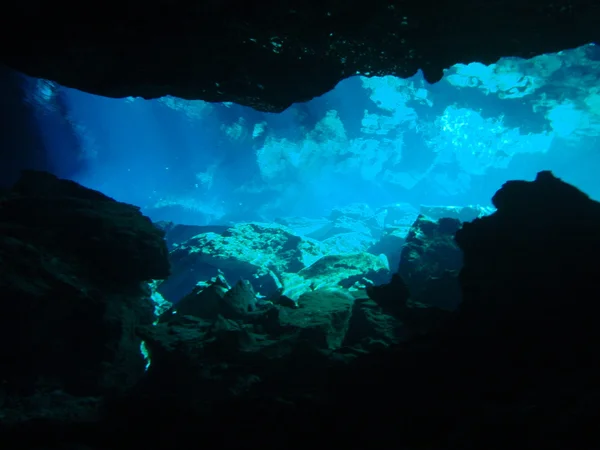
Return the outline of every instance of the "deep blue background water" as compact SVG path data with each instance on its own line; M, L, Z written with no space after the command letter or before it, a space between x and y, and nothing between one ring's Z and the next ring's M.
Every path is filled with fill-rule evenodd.
M198 224L253 220L271 220L279 216L299 215L316 217L327 214L332 207L362 202L376 207L391 203L465 205L488 204L492 194L509 178L532 179L537 171L549 169L599 199L600 185L593 169L599 162L598 141L600 134L600 52L594 45L528 60L506 59L493 66L474 64L451 67L442 81L429 86L419 74L408 80L354 77L343 81L332 91L307 103L295 105L280 114L261 113L235 104L216 104L167 98L155 100L103 98L60 86L48 81L32 79L6 69L0 71L3 132L0 172L3 186L13 183L20 169L28 167L49 170L124 201L141 206L153 219Z

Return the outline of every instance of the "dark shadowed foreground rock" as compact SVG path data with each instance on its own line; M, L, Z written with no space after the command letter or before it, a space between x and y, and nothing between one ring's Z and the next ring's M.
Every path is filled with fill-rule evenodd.
M507 448L516 445L526 448L592 448L598 445L594 422L600 410L599 361L596 345L600 338L600 328L595 324L599 311L600 286L597 282L600 268L596 262L600 249L600 205L575 188L554 177L550 172L540 172L534 182L514 181L506 183L492 199L497 212L464 225L456 234L457 243L464 253L464 266L460 274L463 302L452 320L443 331L406 345L395 354L365 359L362 368L349 377L342 374L339 394L346 407L380 412L369 417L362 414L346 426L361 426L377 430L382 434L401 436L396 442L405 443L408 448ZM345 397L342 390L352 387L353 395ZM382 401L388 406L376 408ZM381 388L374 388L374 378Z
M220 406L214 406L202 429L219 434L223 448L239 444L274 447L302 448L317 439L335 440L339 445L384 448L394 445L399 448L454 449L472 448L505 449L518 445L523 448L591 448L598 444L595 430L599 396L596 344L600 331L594 323L598 307L597 265L589 264L600 249L600 205L548 173L541 173L535 182L508 182L493 199L498 212L465 225L456 239L464 254L464 267L460 279L465 301L441 330L396 347L359 358L344 365L330 366L320 374L313 363L293 367L304 376L270 378L271 387L266 391L259 388ZM197 422L184 413L175 420L178 431L182 421L197 429ZM144 419L165 427L145 405ZM406 295L405 286L398 284L397 296ZM365 320L368 310L358 313L355 320ZM309 361L296 354L294 361ZM587 445L577 445L584 438Z
M105 2L91 14L87 7L63 0L43 1L15 3L0 16L0 62L33 76L54 80L66 86L110 97L138 96L152 98L166 95L217 102L234 102L270 112L282 111L294 102L306 101L330 90L341 80L355 74L413 76L420 68L429 82L437 82L452 64L473 62L493 63L503 56L528 57L575 47L599 40L600 6L596 0L503 0L492 2L475 2L471 0L446 0L433 2L390 0L307 1L303 0L277 1L210 1L144 2L129 0ZM18 41L19 51L13 45Z
M168 277L169 268L163 234L134 206L121 203L70 181L61 180L47 173L27 171L12 189L0 196L0 379L0 419L6 423L46 419L69 423L93 420L98 411L99 397L124 391L136 383L144 373L144 361L140 351L141 339L134 333L137 326L153 322L153 312L147 280Z
M600 204L591 200L586 194L554 177L551 172L540 172L534 182L509 181L493 196L493 203L498 212L466 224L456 235L457 243L464 253L464 265L460 277L464 300L461 306L461 329L467 328L481 336L501 336L507 333L521 345L519 354L529 351L530 362L539 358L564 358L560 367L572 367L576 363L584 367L595 366L598 362L596 355L590 353L589 343L600 336L600 328L592 325L600 310L600 284L594 282L600 275L598 256L600 252ZM504 354L507 342L504 338L499 348Z
M411 298L415 302L448 310L456 309L461 300L460 288L457 278L462 265L462 254L455 241L455 235L462 223L456 218L441 218L436 221L420 215L411 228L402 251L398 273L407 284Z
M421 214L417 217L406 235L397 272L392 277L389 283L385 284L378 283L374 286L367 286L368 297L385 312L401 322L404 336L413 336L427 334L445 324L462 300L458 277L462 264L462 253L455 241L455 234L462 224L458 219L444 217L434 220Z
M232 288L221 279L195 289L183 300L161 316L157 326L142 322L136 332L146 341L151 361L149 369L133 388L109 398L96 421L80 424L42 420L0 429L0 439L19 443L21 449L74 448L76 444L93 450L143 448L189 449L191 440L210 442L210 448L303 449L321 442L334 442L338 448L461 449L592 449L600 446L597 430L600 400L598 352L600 328L596 326L599 304L598 265L593 263L600 249L600 205L550 173L542 171L534 182L507 182L493 198L497 212L466 224L456 234L456 241L464 254L464 265L459 278L464 300L456 311L446 311L435 332L405 333L402 322L420 318L403 316L410 291L397 274L389 284L376 289L376 300L361 298L359 291L316 289L299 296L297 307L276 305L253 296L251 283L240 282ZM75 405L68 412L78 414Z

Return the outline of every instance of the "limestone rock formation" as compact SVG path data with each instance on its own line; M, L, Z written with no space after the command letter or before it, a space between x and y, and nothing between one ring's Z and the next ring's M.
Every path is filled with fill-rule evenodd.
M365 289L315 288L299 296L297 308L275 304L256 295L248 283L216 279L193 290L187 298L163 313L156 324L146 280L169 275L163 235L132 206L119 204L103 195L43 174L28 173L16 187L0 197L1 333L0 444L30 450L49 448L129 449L134 447L188 449L190 435L211 440L211 448L308 448L318 437L343 447L427 449L598 448L597 426L600 372L597 355L599 298L597 255L600 251L600 204L548 172L540 172L534 181L509 181L492 198L497 212L464 224L456 233L456 242L464 254L459 280L464 300L459 307L436 316L410 299L408 286L397 273L388 284ZM426 219L419 226L438 234L440 223ZM133 270L114 276L125 261ZM148 360L144 360L138 349L143 339ZM67 231L79 245L64 244ZM110 252L115 259L115 269L107 264ZM317 270L316 263L300 271Z
M165 278L170 274L163 234L136 207L118 202L100 193L43 172L27 171L12 189L0 196L0 374L0 420L10 423L35 420L48 420L68 423L95 420L102 396L125 392L143 377L145 363L140 350L141 341L135 327L151 324L154 319L151 292L147 282L153 279Z
M411 228L402 251L398 272L406 283L412 300L426 305L433 306L448 310L453 310L460 304L461 296L458 275L462 265L462 253L455 242L455 234L461 228L461 223L458 219L444 218L435 221L420 215Z
M554 52L600 40L597 24L600 17L600 7L595 0L520 1L512 0L474 4L469 0L428 2L375 0L368 3L356 1L336 2L329 0L319 2L293 1L184 1L152 4L129 0L105 3L90 16L88 9L61 0L16 4L0 16L0 62L33 76L54 80L64 85L100 95L115 97L137 96L154 98L166 95L217 102L235 102L264 111L279 112L296 102L306 101L330 90L341 80L355 74L411 76L421 69L429 82L439 81L444 70L457 63L479 62L493 63L503 56L530 57L540 53ZM19 41L19 51L15 51L14 41Z
M284 273L296 272L311 264L322 256L321 244L316 241L298 236L284 226L258 223L240 223L221 232L211 231L198 234L177 245L169 254L173 269L173 276L159 286L160 292L173 302L177 302L193 288L199 281L206 281L217 275L219 271L223 272L228 280L246 279L253 282L257 291L264 295L269 295L277 288Z

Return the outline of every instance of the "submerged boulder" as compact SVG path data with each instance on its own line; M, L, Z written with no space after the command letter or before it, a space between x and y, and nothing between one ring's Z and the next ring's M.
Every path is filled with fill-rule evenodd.
M438 220L432 220L420 214L411 228L402 251L398 273L406 283L409 290L412 301L449 310L455 309L461 301L460 287L458 281L458 275L462 265L462 253L455 241L455 234L461 228L461 223L458 219L450 218L442 218Z
M220 225L193 225L177 224L173 222L161 221L155 223L156 226L165 232L165 238L169 251L174 249L187 240L197 235L210 232L221 233L227 230L230 226Z
M535 358L551 357L553 361L561 356L566 358L563 364L573 364L582 356L581 364L596 364L597 357L590 353L589 344L600 338L600 332L594 321L600 311L600 305L596 300L600 294L600 286L597 282L600 270L595 262L600 252L600 203L592 200L587 195L556 177L550 171L539 172L534 181L508 181L492 198L497 211L490 215L465 224L455 237L464 254L464 266L460 273L463 301L460 310L463 326L482 336L504 335L513 347L520 341L520 354L528 353L537 347Z
M198 283L193 290L161 317L161 322L170 320L174 314L192 316L208 320L214 320L220 315L228 319L236 319L243 318L249 313L256 311L259 301L250 283L245 280L241 280L232 288L223 276L219 275L209 282Z
M227 278L233 280L246 279L251 281L257 291L264 295L268 295L275 291L283 273L299 271L308 266L322 256L322 246L316 241L298 236L284 226L274 224L242 223L229 228L222 233L210 232L199 234L182 243L169 254L174 274L159 287L160 292L169 300L177 302L199 282L208 280L217 275L220 270Z
M327 288L349 288L356 286L363 288L368 285L379 284L388 281L390 274L389 266L385 256L377 256L367 253L357 253L353 254L328 255L321 258L308 267L296 273L286 274L283 279L283 293L288 297L296 300L303 294L312 290Z
M449 218L435 220L419 215L411 227L402 250L398 271L393 276L389 283L377 286L369 286L366 292L375 305L363 304L364 311L356 311L367 318L366 312L371 314L376 304L381 310L381 314L388 315L401 322L403 327L393 326L391 335L400 336L404 339L417 335L429 333L441 327L451 316L450 311L456 310L461 300L461 295L458 277L462 264L462 253L455 242L454 235L461 225L460 220Z
M354 297L344 290L338 289L324 289L304 293L298 300L299 307L295 309L282 309L281 320L283 326L295 328L297 332L296 340L307 342L319 349L332 350L340 348L348 330Z
M255 395L271 395L273 388L283 382L293 388L276 394L294 398L298 386L308 383L330 365L343 362L345 357L340 351L350 325L354 297L343 290L327 289L305 293L300 299L297 309L282 307L264 302L254 310L232 309L232 305L245 305L252 303L250 290L242 285L232 288L222 277L203 287L196 290L163 315L158 325L141 327L138 331L143 338L151 356L150 365L142 392L153 392L153 397L164 406L175 407L182 404L195 414L208 414L215 406L251 393ZM134 392L133 402L139 401ZM148 405L150 411L155 409L154 405Z
M85 188L74 182L60 179L46 172L24 171L22 177L2 199L1 207L3 235L21 239L33 244L40 243L58 253L90 254L88 264L92 270L89 276L118 282L122 277L125 282L134 277L141 280L159 279L166 278L170 272L163 232L156 228L149 219L141 214L139 207L119 202L97 191Z
M372 249L375 241L371 234L377 228L367 220L374 217L371 211L363 218L364 208L359 208L355 214L350 207L349 212L344 209L333 211L334 222L312 221L299 218L279 219L276 224L241 223L220 232L203 232L173 246L170 256L174 275L158 286L160 293L175 303L184 297L199 283L203 283L221 274L230 280L248 280L257 294L274 300L279 304L294 302L305 292L320 288L350 287L358 282L358 287L385 282L389 279L389 264L385 254L375 254L366 251ZM322 241L297 235L295 231L307 227L314 232L313 226L319 227ZM348 228L336 227L343 223L350 224ZM286 223L295 226L294 230L280 223ZM280 294L284 294L283 302L278 301ZM357 231L350 231L355 224Z
M13 188L0 197L0 327L1 419L6 422L18 422L36 419L62 422L87 421L94 417L100 404L99 397L128 390L143 376L145 363L140 350L141 340L136 334L136 326L150 324L154 321L152 294L147 282L153 279L166 278L169 274L169 264L163 234L134 206L118 202L100 193L43 172L26 171Z

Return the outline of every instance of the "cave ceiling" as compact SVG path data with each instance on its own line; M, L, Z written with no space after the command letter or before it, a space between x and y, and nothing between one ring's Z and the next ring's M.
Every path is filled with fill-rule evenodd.
M167 95L213 102L233 102L269 112L280 112L296 102L307 101L330 90L341 80L353 75L410 77L420 69L431 84L441 79L444 70L457 63L480 62L490 64L505 56L528 57L600 41L600 3L596 0L451 0L369 0L273 0L247 1L211 0L201 1L181 0L145 2L128 0L94 3L38 0L11 4L10 10L1 16L0 62L31 76L53 80L63 85L103 96L155 98Z

